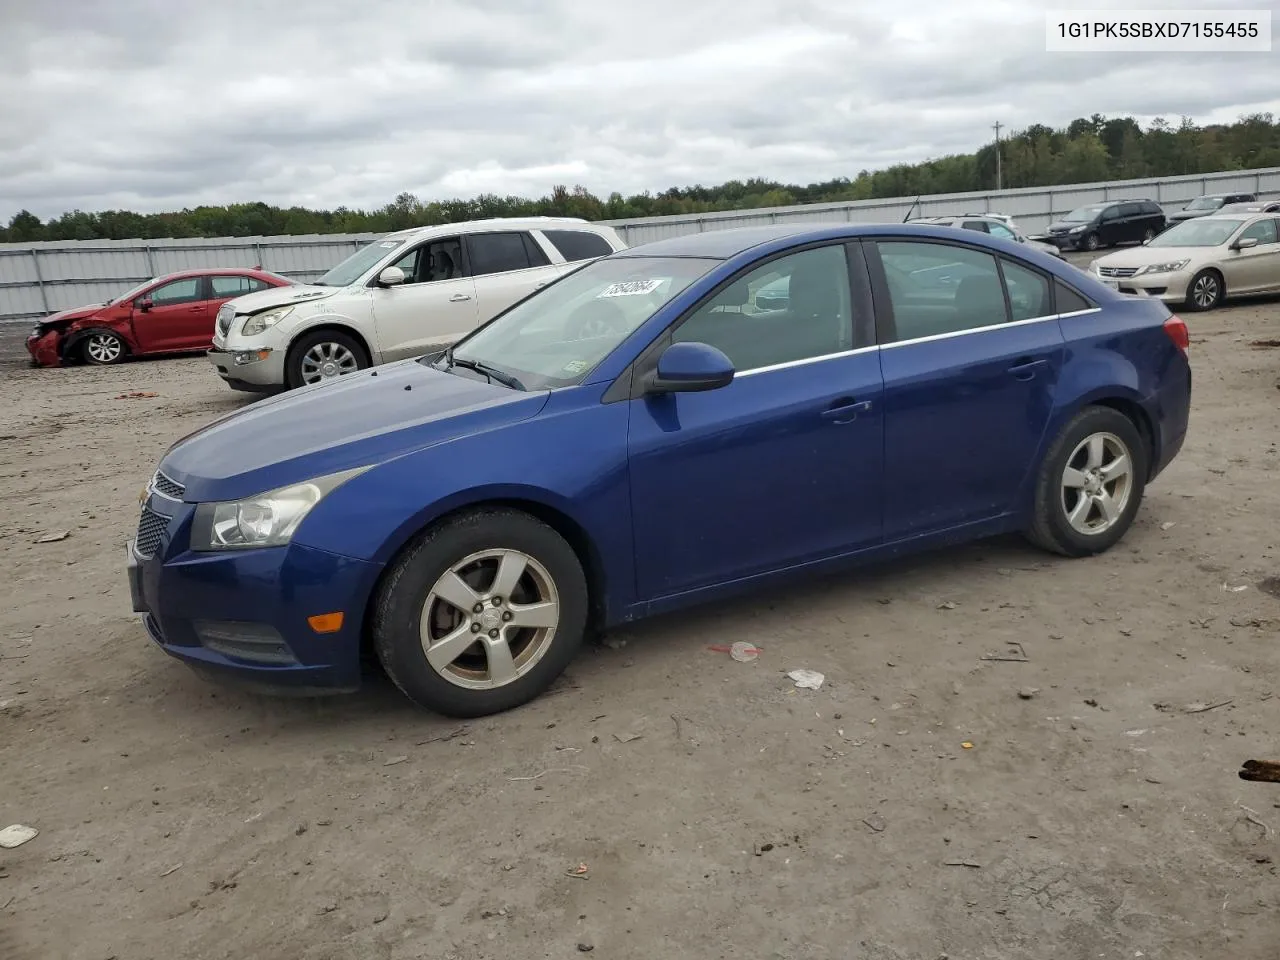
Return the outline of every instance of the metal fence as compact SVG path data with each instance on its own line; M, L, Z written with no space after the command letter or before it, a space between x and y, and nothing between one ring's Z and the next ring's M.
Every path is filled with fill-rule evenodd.
M256 266L304 281L314 279L362 245L377 238L373 233L235 238L75 241L0 245L0 322L27 320L61 310L106 300L147 279L181 269ZM914 216L993 212L1012 215L1027 232L1035 233L1056 217L1086 203L1119 198L1151 198L1171 210L1204 193L1251 192L1260 196L1280 194L1279 167L1188 176L929 196L920 198ZM690 233L772 223L872 222L901 221L911 210L914 197L816 204L608 222L630 246Z

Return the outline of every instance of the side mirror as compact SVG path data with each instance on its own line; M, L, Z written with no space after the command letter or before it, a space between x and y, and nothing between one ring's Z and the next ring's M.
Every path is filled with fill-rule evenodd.
M718 389L731 383L736 373L732 361L720 350L707 344L698 342L679 342L670 345L659 358L656 370L650 377L646 389L646 393L699 392Z
M154 305L151 298L147 297L138 301L136 305L139 310L143 312L147 312L151 310Z
M1259 244L1258 238L1253 237L1243 238L1238 239L1231 245L1232 249L1241 250L1251 248Z
M389 266L380 272L378 279L380 285L387 287L403 284L406 278L403 270L396 266Z

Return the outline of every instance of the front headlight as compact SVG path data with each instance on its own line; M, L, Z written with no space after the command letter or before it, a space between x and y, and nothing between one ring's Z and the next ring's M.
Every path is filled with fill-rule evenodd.
M257 548L286 545L311 510L323 497L346 481L371 468L366 466L328 475L233 502L202 503L197 506L191 527L191 549L196 552Z
M1071 234L1077 234L1082 232L1086 229L1086 225L1082 225L1071 228L1068 232Z
M1177 261L1172 261L1164 263L1149 265L1138 272L1142 275L1171 273L1177 272L1185 268L1189 262L1188 258Z
M281 321L293 311L294 306L286 306L265 311L247 318L241 331L244 336L254 336L262 333L267 329Z

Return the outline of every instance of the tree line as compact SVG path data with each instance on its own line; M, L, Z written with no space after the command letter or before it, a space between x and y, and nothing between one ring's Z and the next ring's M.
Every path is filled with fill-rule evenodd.
M708 187L699 185L625 197L617 191L602 199L582 187L555 186L550 194L536 199L488 194L473 198L424 202L407 191L375 210L282 208L259 202L197 207L152 215L119 210L92 212L75 210L43 222L25 209L0 230L0 242L90 239L133 239L345 233L381 233L417 226L484 218L547 215L602 220L686 214L765 207L990 190L996 185L997 147L993 142L973 153L952 155L803 186L756 178ZM1133 118L1080 117L1061 130L1038 124L1012 134L999 143L1003 187L1014 188L1181 175L1280 166L1280 123L1268 113L1243 116L1233 124L1199 126L1184 117L1176 126L1159 117L1144 128Z

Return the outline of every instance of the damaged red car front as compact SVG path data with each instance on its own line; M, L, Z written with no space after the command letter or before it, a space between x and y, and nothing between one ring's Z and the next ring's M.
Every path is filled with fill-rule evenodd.
M292 285L295 281L280 275L256 269L234 268L184 271L145 281L108 302L59 312L38 321L25 341L34 366L51 367L79 361L97 365L113 364L131 356L193 352L207 349L211 344L217 310L226 301L272 287Z

